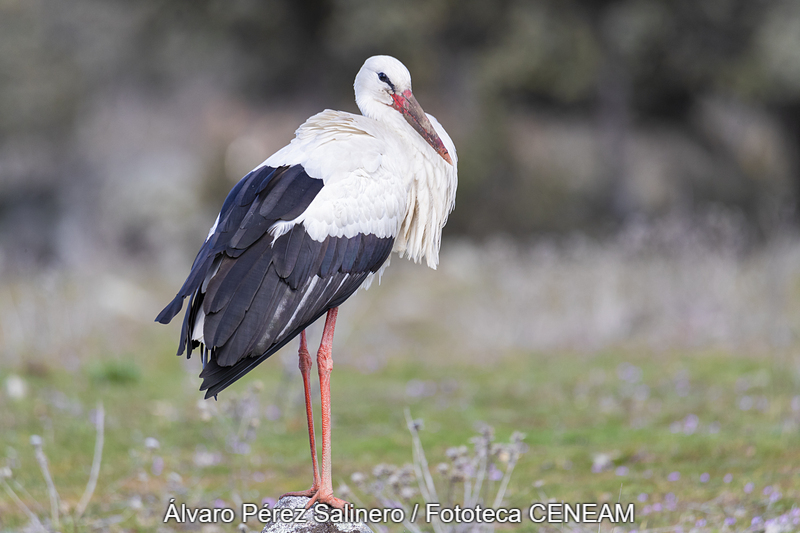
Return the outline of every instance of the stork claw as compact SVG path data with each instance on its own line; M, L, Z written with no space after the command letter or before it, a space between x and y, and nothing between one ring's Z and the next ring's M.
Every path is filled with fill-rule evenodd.
M311 498L316 495L319 489L313 486L308 489L303 491L289 492L285 493L279 497L279 500L284 497L290 496L291 497L304 497Z
M347 501L334 497L332 491L323 494L322 490L318 490L305 505L305 510L310 508L317 503L325 504L333 508L342 509L346 507L353 507L353 504Z

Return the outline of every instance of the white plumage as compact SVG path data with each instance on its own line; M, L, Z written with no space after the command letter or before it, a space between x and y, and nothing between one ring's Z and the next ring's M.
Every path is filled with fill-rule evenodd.
M371 233L383 237L395 237L394 251L417 262L425 258L432 269L437 267L441 232L454 205L457 182L457 154L451 139L439 122L431 115L426 115L451 157L452 164L446 162L392 106L376 74L384 71L392 81L396 91L411 90L410 74L400 62L388 56L375 56L366 61L355 80L356 101L363 116L329 109L311 117L298 129L294 140L266 160L261 166L302 165L311 177L322 179L325 185L306 211L295 220L279 223L272 233L280 236L297 223L303 223L314 240L322 241L328 236L352 236L358 233Z

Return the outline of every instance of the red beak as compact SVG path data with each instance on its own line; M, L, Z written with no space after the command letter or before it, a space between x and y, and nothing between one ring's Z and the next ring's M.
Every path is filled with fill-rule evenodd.
M406 120L426 141L445 161L452 165L453 163L449 154L428 118L410 90L407 90L402 93L397 93L391 94L394 101L392 106L402 114Z

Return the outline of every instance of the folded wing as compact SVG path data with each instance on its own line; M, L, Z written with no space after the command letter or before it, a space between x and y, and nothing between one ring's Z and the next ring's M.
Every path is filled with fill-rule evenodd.
M178 353L190 355L193 349L201 346L204 362L202 390L207 390L206 397L214 396L270 356L330 309L339 306L371 275L378 271L391 253L395 237L362 232L349 236L321 235L319 231L310 236L302 216L324 186L323 179L311 178L300 164L275 168L262 166L244 177L230 192L223 205L217 222L197 255L189 275L175 298L157 317L157 321L167 324L180 312L185 298L190 298L184 319ZM276 239L270 229L283 222L281 233Z

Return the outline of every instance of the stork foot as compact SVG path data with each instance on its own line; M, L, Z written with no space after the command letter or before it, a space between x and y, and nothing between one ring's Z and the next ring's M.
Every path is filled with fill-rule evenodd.
M342 509L353 506L353 504L347 501L334 497L332 491L324 491L321 489L315 493L307 503L305 507L307 509L311 508L314 504L318 503L325 504L333 508Z
M318 493L319 489L313 486L312 487L304 491L289 492L285 493L279 497L279 500L284 497L290 496L295 497L303 497L312 498Z

